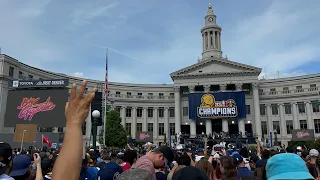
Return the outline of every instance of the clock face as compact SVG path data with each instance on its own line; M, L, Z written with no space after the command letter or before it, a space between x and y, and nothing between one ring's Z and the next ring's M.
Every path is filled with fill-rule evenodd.
M210 22L214 21L213 20L213 18L211 17L207 20Z

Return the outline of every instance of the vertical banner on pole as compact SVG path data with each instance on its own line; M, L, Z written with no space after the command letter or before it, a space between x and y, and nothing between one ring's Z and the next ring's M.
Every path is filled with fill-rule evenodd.
M272 140L272 132L270 132L270 147L274 146L273 145Z

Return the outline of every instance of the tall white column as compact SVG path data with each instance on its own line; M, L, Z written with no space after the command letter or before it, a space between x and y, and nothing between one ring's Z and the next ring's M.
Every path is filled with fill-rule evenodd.
M196 136L196 121L195 120L191 120L190 125L190 137L192 138Z
M169 134L169 108L167 107L165 107L164 114L164 133L165 131L167 138Z
M273 132L273 122L271 116L272 118L271 105L272 104L266 104L267 114L267 122L268 136L270 132Z
M175 88L174 86L175 94L175 132L177 133L181 132L181 106L180 91L180 87L176 86Z
M252 83L253 95L254 114L254 119L256 131L256 135L257 133L259 140L261 137L261 128L260 111L259 95L258 88L258 83Z
M157 139L158 137L158 107L155 107L154 110L154 118L153 129L153 133L154 139Z
M238 91L242 91L242 89L243 83L238 83L234 86L236 86L236 90Z
M308 101L304 104L306 104L306 108L307 118L308 129L314 129L314 125L312 117L311 103L312 102Z
M143 107L143 120L142 129L143 131L147 131L147 107Z
M215 32L214 30L212 35L213 43L213 49L217 49L215 42L216 42L215 36Z
M89 113L86 119L86 136L87 140L89 140L91 136L92 125L91 116L91 106L89 106L90 110L89 108Z
M124 105L121 109L121 123L123 127L125 127L126 117L126 108Z
M220 88L221 93L222 92L226 91L227 85L228 84L220 84L219 86Z
M136 129L137 119L137 107L132 107L132 112L133 116L132 117L131 130L131 134L132 138L134 138L135 140L136 136L136 131L137 127Z
M242 137L245 133L245 119L240 119L238 120L238 124L239 132L243 133L242 134Z
M280 118L280 130L281 136L283 136L287 135L286 130L286 122L285 117L283 104L279 103L281 104L278 104L279 108Z
M202 37L202 43L203 53L205 50L205 34L203 32Z
M221 33L220 32L217 33L218 35L217 34L218 38L218 49L221 50L221 38L220 40L221 36Z
M211 45L210 36L210 30L209 32L208 30L207 35L208 49L211 49Z
M291 103L292 107L293 121L294 129L300 129L300 123L298 119L297 104L298 103L295 102Z
M228 124L228 120L226 119L222 119L222 131L224 132L228 132L229 131Z

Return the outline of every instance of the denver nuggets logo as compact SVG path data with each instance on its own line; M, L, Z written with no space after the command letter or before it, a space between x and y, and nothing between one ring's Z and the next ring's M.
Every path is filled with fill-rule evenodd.
M231 117L236 117L238 113L237 110L236 102L232 99L224 100L220 101L216 101L214 96L211 94L204 94L201 99L201 103L200 107L197 108L198 117L203 118L212 118Z

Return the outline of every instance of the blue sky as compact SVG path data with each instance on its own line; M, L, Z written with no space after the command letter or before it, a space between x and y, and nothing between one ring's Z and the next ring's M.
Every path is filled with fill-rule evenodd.
M32 66L52 71L94 79L104 80L105 66L105 49L109 47L109 81L139 83L172 83L170 73L187 66L196 63L202 49L200 29L204 26L204 19L209 1L205 0L164 0L160 1L150 0L136 0L132 1L124 0L72 0L68 1L56 0L34 0L22 1L0 0L0 44L2 52ZM212 3L214 12L217 16L217 22L222 28L222 50L230 60L256 66L265 69L261 75L270 78L274 78L279 70L280 77L300 75L319 72L320 58L320 23L320 0L271 0L267 1L245 0L214 0Z

